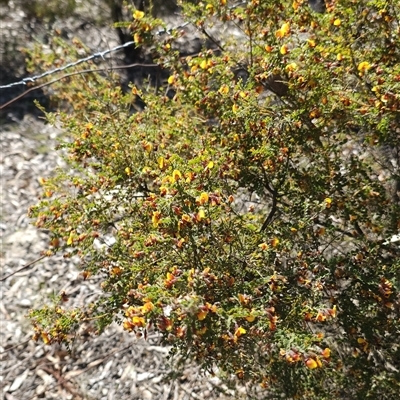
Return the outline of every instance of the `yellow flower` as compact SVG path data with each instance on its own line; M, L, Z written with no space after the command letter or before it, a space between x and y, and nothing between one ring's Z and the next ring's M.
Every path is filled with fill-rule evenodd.
M133 316L131 320L131 323L135 326L140 327L144 327L145 325L145 319L143 317L137 316Z
M295 11L298 10L301 4L301 2L297 0L294 0L292 4L292 6Z
M206 218L206 215L204 209L200 209L198 213L198 219L201 220Z
M144 12L137 10L135 10L133 14L133 18L137 20L139 20L143 18L145 14L144 13Z
M236 104L235 103L232 107L232 111L235 113L237 113L239 109L239 106Z
M225 95L229 93L229 88L228 86L224 84L225 85L222 85L218 91L221 94Z
M166 167L167 162L164 157L159 157L158 160L158 165L161 170L164 170Z
M240 327L237 328L234 334L234 336L238 338L239 337L243 335L247 332L244 328L240 326Z
M298 68L297 64L293 62L293 63L288 64L285 68L286 71L288 72L292 72L297 70Z
M200 68L205 69L207 69L208 68L208 64L207 60L203 60L200 64Z
M161 212L157 211L154 211L152 216L152 220L153 226L154 228L158 227L161 217Z
M175 77L176 76L172 75L168 78L168 84L172 85L175 81Z
M316 44L315 40L311 39L308 39L307 42L310 47L314 48L316 45Z
M333 23L334 26L340 26L341 24L341 20L338 18L334 20Z
M71 232L67 241L67 245L72 245L74 241L74 236L72 232Z
M205 334L207 330L207 327L206 326L200 329L196 330L196 334L199 336L201 336Z
M214 6L211 4L207 4L206 9L207 10L211 12L215 11L214 10Z
M290 31L290 23L287 22L283 23L283 24L279 30L277 30L275 34L276 38L282 38L288 35Z
M325 198L325 200L324 200L326 208L330 208L332 203L332 199L330 198Z
M358 68L358 72L359 70L360 74L363 74L368 71L371 67L371 66L368 62L364 61L364 62L359 63Z
M284 55L288 54L289 52L288 46L285 44L281 46L280 51L281 54Z
M199 205L203 205L207 203L208 203L209 199L209 197L208 193L204 192L198 197L197 197L196 201Z
M195 178L195 174L192 172L188 172L185 174L186 180L187 184L188 183L192 182Z
M172 174L172 180L173 182L177 182L178 180L182 178L182 175L180 171L178 170L174 170Z

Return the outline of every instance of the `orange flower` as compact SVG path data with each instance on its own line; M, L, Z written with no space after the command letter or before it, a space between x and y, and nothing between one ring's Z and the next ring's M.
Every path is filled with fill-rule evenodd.
M322 353L322 357L326 358L326 359L330 357L331 355L331 350L329 348L325 348Z
M181 326L176 328L176 336L179 338L183 338L185 336L186 332L186 327L181 327Z
M144 314L149 312L153 310L154 308L154 304L150 301L146 302L142 307L142 311Z
M305 363L308 368L312 370L318 368L318 364L317 363L314 359L310 358L308 359L307 359Z
M271 53L273 49L273 47L269 45L265 45L265 47L264 47L267 52L267 53Z
M332 308L333 309L328 309L328 312L331 317L336 318L337 312L337 308L335 304Z
M248 305L251 299L250 298L248 295L239 294L238 296L239 302L240 300L241 305L246 306Z
M216 313L218 309L217 305L213 304L207 303L206 304L207 309L213 313Z
M207 329L206 325L205 327L204 327L200 329L196 330L196 334L200 336L204 335L206 333Z
M51 343L51 339L50 335L46 332L42 331L44 332L41 332L41 336L44 343L46 345Z
M273 238L270 243L271 243L272 248L273 247L277 247L279 243L280 242L278 238Z
M326 320L326 316L320 311L319 311L315 319L316 319L316 321L320 322L324 322Z
M256 316L252 315L254 314L250 314L244 318L246 319L246 320L251 323L252 322L256 319Z
M271 316L269 323L269 327L271 331L275 331L276 329L276 324L278 320L278 317L277 316L273 316L272 318Z
M205 319L208 313L208 310L206 309L201 309L197 314L197 319L201 321Z
M142 143L142 147L146 150L146 152L150 153L152 151L153 147L152 143L145 141Z

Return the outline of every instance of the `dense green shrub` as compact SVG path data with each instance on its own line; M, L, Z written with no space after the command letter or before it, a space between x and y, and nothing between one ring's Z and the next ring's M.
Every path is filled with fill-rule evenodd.
M399 5L396 1L332 1L324 14L315 14L303 1L252 1L231 9L225 0L208 0L196 5L183 2L185 16L207 34L210 22L241 31L224 42L217 51L206 50L195 56L183 58L173 49L179 31L163 37L153 35L156 23L140 11L133 12L132 30L137 46L151 46L160 66L170 71L168 85L175 97L165 95L165 91L133 87L125 94L111 75L78 75L56 91L72 110L48 115L49 121L63 125L67 137L60 146L69 167L43 181L43 198L30 210L38 228L50 229L52 240L48 256L61 251L65 257L79 256L84 277L101 277L102 298L82 309L68 309L68 302L30 312L36 333L48 343L69 341L73 330L82 323L95 323L99 332L115 319L127 330L144 336L149 328L159 331L174 350L196 360L206 370L235 375L245 382L255 382L265 389L265 398L365 398L394 399L399 392L400 349L399 344L399 243L390 240L400 229L400 207L392 187L399 174L387 153L398 151L400 90ZM144 110L132 113L132 104L139 95L146 104Z

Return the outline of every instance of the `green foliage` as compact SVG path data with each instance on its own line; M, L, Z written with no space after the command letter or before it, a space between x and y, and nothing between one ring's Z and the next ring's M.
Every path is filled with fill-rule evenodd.
M383 146L397 149L399 132L400 55L398 45L400 5L393 1L356 2L348 0L333 2L324 15L315 14L301 1L256 1L231 9L225 1L208 0L198 5L183 2L187 17L206 32L210 21L242 31L219 51L205 50L193 57L181 58L173 48L178 32L162 38L153 36L159 22L134 10L132 28L137 45L151 45L161 67L169 69L168 87L176 92L173 98L136 87L124 94L113 76L94 74L73 77L56 95L73 109L48 115L49 121L62 124L68 138L59 146L69 166L43 182L43 198L30 210L38 228L50 229L52 240L48 255L63 251L64 257L79 256L83 275L100 277L104 297L78 312L64 310L65 304L31 313L37 333L51 342L69 340L65 329L79 323L97 323L99 333L110 321L123 319L124 329L144 335L149 328L156 329L175 350L198 362L206 370L217 370L264 387L266 398L367 398L394 399L399 391L399 309L399 246L389 240L400 229L400 209L390 188L398 173L384 154ZM147 105L142 112L132 112L132 104L139 95ZM238 69L247 69L248 79L238 79Z

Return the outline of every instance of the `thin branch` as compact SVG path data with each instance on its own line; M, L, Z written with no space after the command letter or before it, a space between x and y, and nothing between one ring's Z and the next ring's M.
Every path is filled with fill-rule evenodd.
M4 281L10 277L28 268L34 264L40 261L46 257L48 256L44 255L37 259L27 264L19 269L0 279L0 282Z
M201 28L201 32L213 43L223 52L225 51L223 47L221 45L212 35L207 32L205 28Z
M268 216L264 222L260 230L260 232L266 229L268 226L273 220L274 216L278 210L277 206L278 202L278 196L277 191L274 191L273 194L272 200L272 204L270 212Z
M16 344L13 346L6 348L6 350L0 352L0 355L2 355L18 347L26 344L30 342L32 340L31 338L23 342Z

